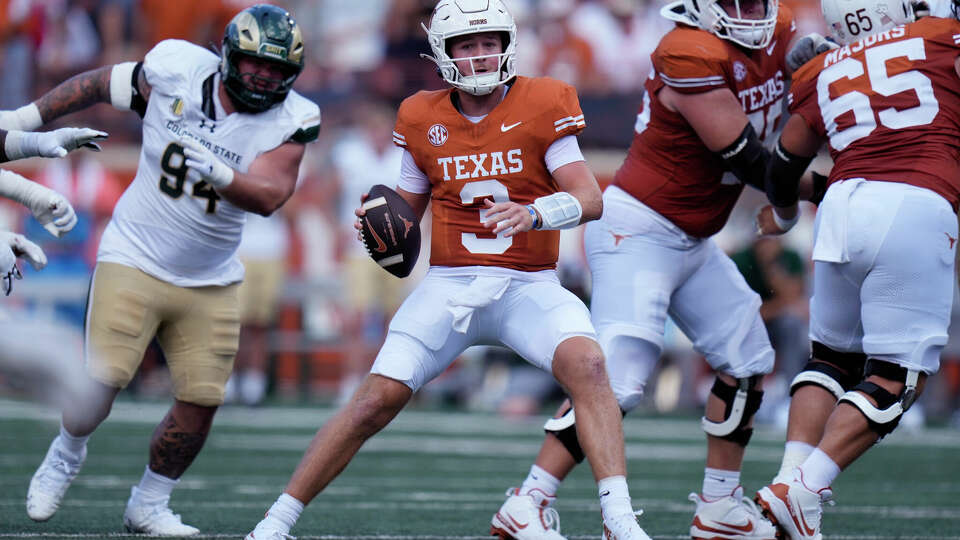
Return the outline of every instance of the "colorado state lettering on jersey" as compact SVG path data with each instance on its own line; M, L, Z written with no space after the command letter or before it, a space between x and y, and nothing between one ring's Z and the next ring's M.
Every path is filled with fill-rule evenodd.
M442 157L437 159L438 164L443 167L443 181L451 180L450 172L448 167L452 165L454 170L454 178L458 180L480 178L499 175L519 173L523 171L523 162L520 158L522 153L521 149L512 149L506 152L506 163L504 159L504 152L489 152L491 163L489 171L484 168L488 155L487 153L455 156L451 157ZM467 167L472 164L474 168L472 172L467 173Z
M785 89L782 70L778 70L773 77L758 85L739 91L738 96L741 102L743 110L748 113L765 107L780 100L783 96Z
M861 40L827 52L824 57L823 67L825 68L863 50L863 49L885 41L900 38L906 35L906 30L904 26L899 26L892 29L868 36Z
M185 135L200 143L214 154L239 166L243 161L244 157L242 153L236 152L211 142L200 136L188 130L183 126L183 122L178 121L168 120L166 124L166 128L180 137Z

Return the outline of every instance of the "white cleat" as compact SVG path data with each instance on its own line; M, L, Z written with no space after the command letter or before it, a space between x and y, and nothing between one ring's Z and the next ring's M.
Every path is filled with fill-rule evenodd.
M498 537L503 540L566 540L560 533L559 517L556 510L547 506L546 500L539 506L531 495L519 495L519 489L511 488L506 493L507 499L491 520L490 535Z
M290 535L278 528L278 521L269 518L269 511L257 525L254 530L247 535L244 540L296 540L295 537Z
M637 521L637 517L643 513L642 510L632 513L624 514L603 519L603 533L602 540L651 540L650 536L642 529Z
M763 508L764 512L785 535L791 540L822 540L821 530L822 504L831 500L832 492L829 487L817 492L808 489L798 477L787 483L771 484L761 489L756 496L757 503Z
M182 522L179 514L173 514L168 505L170 497L165 497L155 503L147 504L142 503L138 496L138 490L135 485L131 490L131 496L128 500L123 519L124 525L127 531L133 533L142 533L153 536L193 536L200 532L198 528L187 525Z
M775 540L777 531L773 524L762 515L759 509L751 500L744 498L742 486L738 486L731 495L714 501L705 501L699 494L691 493L688 499L696 503L696 510L690 529L691 538L702 540Z
M86 447L80 456L75 456L63 449L58 436L53 440L43 461L31 479L26 499L27 514L32 520L40 522L50 519L56 512L68 488L79 472L86 457Z

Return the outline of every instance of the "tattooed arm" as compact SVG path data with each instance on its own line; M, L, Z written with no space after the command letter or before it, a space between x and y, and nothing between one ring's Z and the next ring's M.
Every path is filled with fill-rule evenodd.
M31 131L62 116L88 108L98 103L107 103L121 109L134 109L142 113L150 93L150 87L139 64L132 62L126 62L120 64L105 66L79 74L60 84L32 103L13 111L0 111L0 129ZM135 88L132 83L135 73L137 83Z

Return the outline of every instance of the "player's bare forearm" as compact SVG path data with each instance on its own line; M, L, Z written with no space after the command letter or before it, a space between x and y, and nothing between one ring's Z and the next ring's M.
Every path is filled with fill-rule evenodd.
M35 101L43 122L46 123L71 113L85 109L97 103L110 103L110 79L112 66L105 66L93 70L81 73L60 84Z
M269 216L281 207L293 194L296 183L296 176L290 181L280 181L276 178L270 178L257 174L235 172L234 180L229 186L217 192L224 198L241 209L264 216Z
M575 161L562 166L553 171L552 175L561 190L567 192L579 201L582 211L580 224L597 219L601 216L603 207L601 190L595 177L585 161Z

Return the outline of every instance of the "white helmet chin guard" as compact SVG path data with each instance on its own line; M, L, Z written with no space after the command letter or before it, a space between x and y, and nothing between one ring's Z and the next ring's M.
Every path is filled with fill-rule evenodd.
M779 0L761 0L765 7L764 17L759 19L748 18L741 14L741 5L752 0L733 0L735 14L730 14L718 4L718 0L678 0L663 7L660 12L665 18L707 30L720 38L728 40L740 46L751 49L759 49L767 47L772 39L776 27L778 11Z
M913 22L915 18L911 2L907 0L821 0L821 6L823 14L832 38L842 46L874 34L891 29L899 25Z
M474 95L487 95L500 85L514 78L517 74L515 55L517 30L513 17L501 0L441 0L434 10L429 28L422 25L427 34L432 55L421 55L437 64L439 75L450 85ZM503 41L503 53L456 59L460 61L469 60L472 72L473 66L472 60L483 58L498 57L498 68L496 72L462 74L451 57L447 48L450 38L465 35L488 32L498 32L506 34Z

